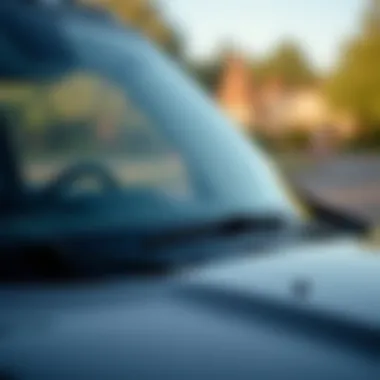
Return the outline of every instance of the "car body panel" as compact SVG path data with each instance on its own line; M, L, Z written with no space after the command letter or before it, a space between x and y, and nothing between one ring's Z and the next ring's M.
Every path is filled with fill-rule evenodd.
M364 245L362 241L354 238L340 239L332 238L325 241L317 242L304 242L295 246L287 245L253 260L249 259L221 264L213 264L210 268L197 271L195 279L209 285L220 284L230 290L235 289L240 292L256 292L281 301L300 304L298 297L294 292L294 287L299 281L306 282L309 289L305 302L300 303L303 307L315 309L329 313L336 313L342 317L350 317L356 319L365 324L380 328L380 300L378 292L380 288L380 254L378 250Z
M363 325L372 324L376 338L380 328L377 297L374 292L379 281L376 270L380 260L369 252L359 252L360 246L351 240L333 241L329 240L316 246L298 245L261 259L254 255L225 260L215 265L189 269L171 276L146 279L118 278L81 284L43 285L9 285L1 288L0 295L2 313L0 319L0 368L19 379L74 379L81 378L104 379L151 379L155 378L176 379L281 379L285 378L334 379L377 379L380 375L378 340L371 346L364 344L349 345L328 338L322 325L314 325L316 334L297 332L281 314L265 319L254 305L256 296L269 298L274 296L286 301L291 308L314 308L342 319L350 318L353 332ZM306 305L299 305L289 292L289 283L297 276L313 278L313 291ZM235 302L241 295L252 309L243 307ZM332 279L331 275L333 266L339 266L339 275Z

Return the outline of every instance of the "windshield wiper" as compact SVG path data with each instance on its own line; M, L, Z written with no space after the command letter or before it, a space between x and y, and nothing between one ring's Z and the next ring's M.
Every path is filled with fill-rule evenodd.
M204 223L187 226L166 231L161 231L149 236L145 240L145 244L146 249L155 249L195 239L214 237L233 237L243 235L249 233L254 233L283 231L289 223L284 217L271 215L267 216L254 216L238 215Z
M105 262L115 260L115 264L96 267L90 265L88 270L77 268L75 262L67 261L64 247L52 246L47 242L28 242L17 244L14 249L10 248L6 250L8 254L2 255L2 262L0 266L0 281L61 281L85 279L94 276L117 272L124 273L140 273L144 272L155 273L172 265L171 259L152 254L169 250L177 245L210 239L222 239L242 236L250 233L255 234L285 231L288 224L287 219L276 216L269 216L259 217L247 215L239 215L211 221L183 226L175 229L171 228L157 230L153 232L139 233L113 232L107 236L100 234L96 236L81 236L80 241L91 241L93 245L100 246L105 244L110 245L116 240L116 259L110 258L112 255L104 255ZM119 245L120 238L124 241L137 242L128 246L123 243ZM122 250L125 255L121 260L119 257ZM76 257L72 253L69 257ZM183 262L188 261L185 256ZM174 264L179 264L177 259Z

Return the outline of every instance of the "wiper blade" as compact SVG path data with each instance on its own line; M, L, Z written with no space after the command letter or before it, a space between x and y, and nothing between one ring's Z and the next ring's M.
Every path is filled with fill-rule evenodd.
M164 246L176 244L184 241L188 241L193 239L213 237L231 237L251 233L269 232L283 231L287 224L286 218L279 216L261 216L257 217L242 215L238 215L214 221L168 230L170 231L162 231L150 236L145 239L145 245L147 249L158 248Z

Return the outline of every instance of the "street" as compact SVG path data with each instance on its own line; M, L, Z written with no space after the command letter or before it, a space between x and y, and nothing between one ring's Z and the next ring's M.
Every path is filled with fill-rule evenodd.
M304 169L290 177L295 185L310 192L327 203L350 212L372 223L376 224L380 222L380 155L362 155L358 156L352 155L332 158L314 165L311 169Z

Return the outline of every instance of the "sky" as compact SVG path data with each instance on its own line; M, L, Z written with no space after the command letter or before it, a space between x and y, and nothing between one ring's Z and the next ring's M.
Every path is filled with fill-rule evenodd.
M362 10L366 0L160 0L164 11L169 19L175 23L185 37L188 52L191 57L206 59L210 57L225 43L232 43L248 55L260 57L268 53L281 40L290 38L296 40L301 46L312 63L318 68L324 70L330 68L339 56L339 49L343 42L356 32Z

